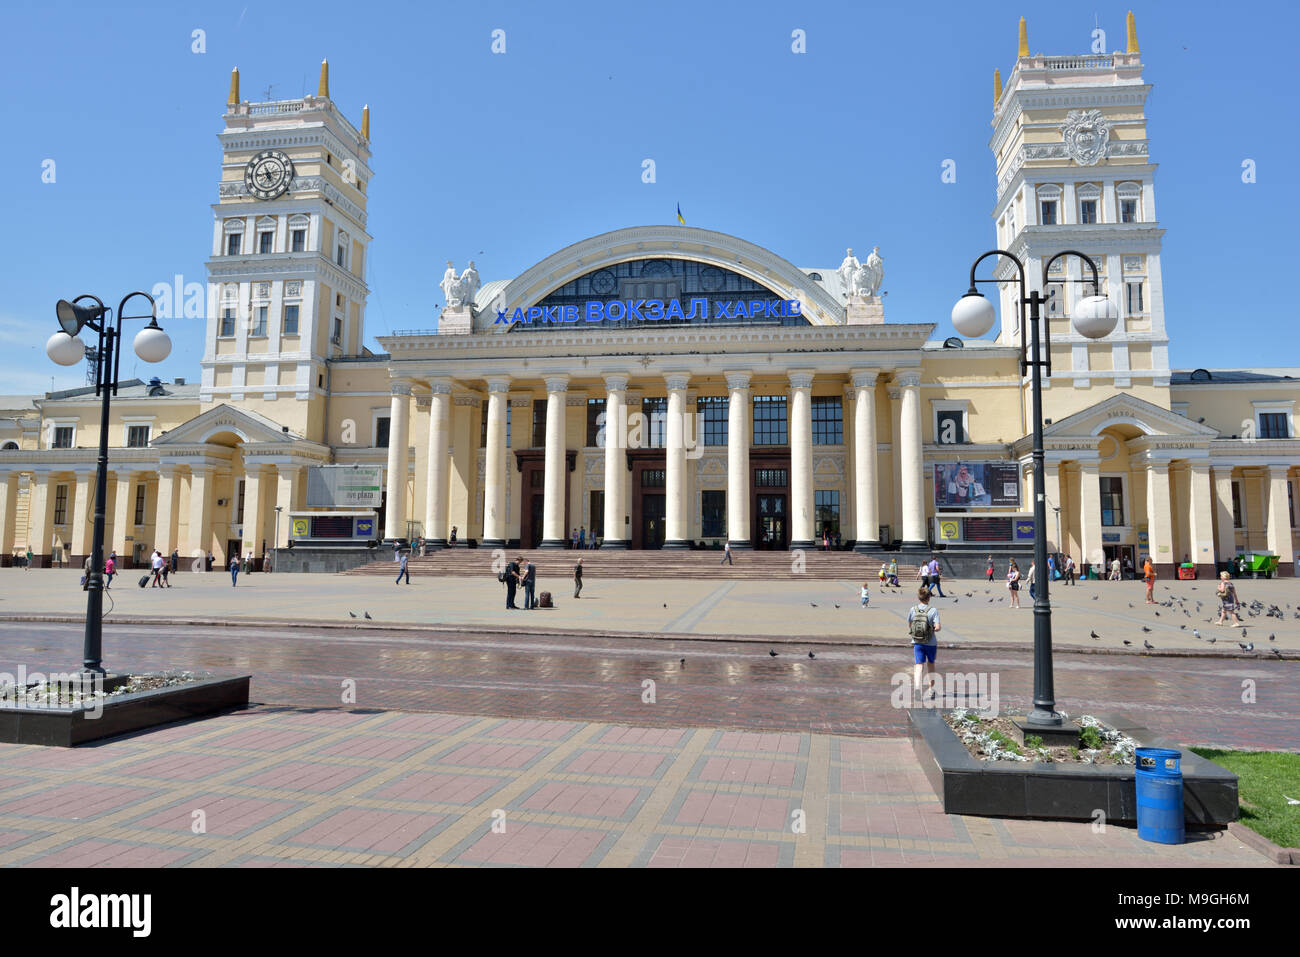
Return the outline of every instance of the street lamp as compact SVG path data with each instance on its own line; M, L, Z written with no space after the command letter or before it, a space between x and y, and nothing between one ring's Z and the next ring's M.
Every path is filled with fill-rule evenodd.
M1003 256L1015 263L1018 272L1021 339L1020 375L1032 368L1032 405L1034 492L1034 561L1036 566L1034 612L1034 707L1025 724L1048 728L1061 726L1063 717L1055 710L1054 685L1051 651L1051 618L1047 553L1045 483L1041 368L1051 377L1050 330L1044 321L1040 337L1040 307L1050 300L1039 291L1028 289L1024 262L1005 250L991 250L979 256L971 266L969 290L952 309L952 320L958 334L968 337L982 337L994 326L995 308L977 289L977 283L998 283L1006 280L975 278L976 269L985 258ZM1073 250L1062 251L1047 259L1042 266L1043 286L1048 284L1049 269L1061 258L1074 254L1090 267L1093 294L1079 301L1071 321L1075 332L1086 339L1101 339L1114 330L1119 315L1113 303L1094 292L1100 289L1096 264L1089 256ZM1030 309L1031 346L1027 354L1025 306Z
M112 310L94 295L82 295L71 301L58 300L55 313L61 328L47 340L46 352L53 362L66 366L74 365L87 354L86 344L78 337L81 330L88 327L99 336L90 353L95 363L95 395L102 396L91 567L85 583L88 594L82 669L87 673L102 675L102 629L105 505L107 480L110 397L117 394L123 319L149 319L148 325L137 334L133 342L134 351L144 361L155 363L166 359L171 350L171 340L157 323L155 301L150 295L139 291L128 294L118 305L115 324ZM140 296L150 303L149 314L123 315L127 302Z

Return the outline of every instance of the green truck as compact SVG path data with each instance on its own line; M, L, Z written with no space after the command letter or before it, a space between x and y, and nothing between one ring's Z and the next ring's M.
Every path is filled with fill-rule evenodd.
M1272 578L1276 576L1279 560L1277 555L1266 552L1253 552L1238 555L1233 559L1232 570L1237 577Z

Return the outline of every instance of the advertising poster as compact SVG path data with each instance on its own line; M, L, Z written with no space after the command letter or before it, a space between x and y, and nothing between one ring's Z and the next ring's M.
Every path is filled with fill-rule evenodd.
M933 464L935 504L936 508L1020 508L1020 485L1018 464L1010 462L946 462Z

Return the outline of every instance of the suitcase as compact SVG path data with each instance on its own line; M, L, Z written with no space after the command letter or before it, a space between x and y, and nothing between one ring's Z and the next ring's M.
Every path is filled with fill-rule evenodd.
M147 586L151 576L146 574L140 578L138 583L140 588L144 588Z
M541 592L539 597L538 606L542 608L554 608L551 592L546 591Z

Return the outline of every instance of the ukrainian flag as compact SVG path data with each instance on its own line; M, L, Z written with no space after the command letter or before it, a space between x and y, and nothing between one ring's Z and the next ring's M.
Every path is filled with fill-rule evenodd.
M680 204L678 202L676 212L676 217L679 224L685 225L685 221L680 208Z

